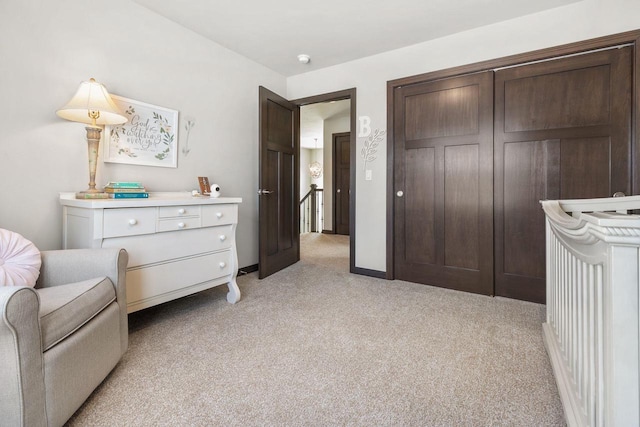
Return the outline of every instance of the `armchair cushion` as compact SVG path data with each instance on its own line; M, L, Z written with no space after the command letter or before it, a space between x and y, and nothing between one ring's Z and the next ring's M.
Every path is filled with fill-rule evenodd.
M34 287L40 272L41 260L40 252L33 243L17 233L0 228L0 286L27 286Z
M48 350L73 333L93 318L112 302L116 299L115 287L109 278L105 277L96 278L68 284L45 288L35 289L40 298L40 306L39 313L41 324L41 331L43 351Z

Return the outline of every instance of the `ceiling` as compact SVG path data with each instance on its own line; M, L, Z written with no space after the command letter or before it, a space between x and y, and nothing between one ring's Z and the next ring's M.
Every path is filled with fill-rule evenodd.
M318 103L301 106L300 111L300 144L301 148L323 148L324 120L341 116L345 116L349 114L351 101L349 99L345 100Z
M253 0L236 1L188 0L133 0L141 5L221 45L270 68L285 76L298 74L430 40L466 30L573 3L579 0L363 0L279 0L275 1ZM298 62L297 54L311 55L311 62L305 65Z

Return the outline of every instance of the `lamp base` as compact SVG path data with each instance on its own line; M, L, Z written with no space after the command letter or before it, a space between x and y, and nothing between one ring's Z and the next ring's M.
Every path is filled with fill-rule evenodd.
M101 136L102 128L92 126L88 126L84 128L87 132L86 136L88 144L88 154L90 178L89 184L89 188L81 193L100 193L100 190L96 189L96 184L95 180L97 165L99 144ZM91 197L95 199L100 197Z
M85 191L77 192L75 196L77 200L78 199L108 199L109 197L109 193L96 191L90 191L89 190Z

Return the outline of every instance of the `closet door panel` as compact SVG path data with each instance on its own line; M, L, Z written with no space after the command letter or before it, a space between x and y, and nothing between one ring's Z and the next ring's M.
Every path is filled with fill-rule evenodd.
M610 177L612 173L611 167L614 162L611 155L610 137L597 137L593 138L568 139L561 141L561 163L560 167L561 173L560 181L561 185L560 198L565 199L608 197L612 196L611 181Z
M410 263L423 264L436 264L436 260L435 207L436 203L435 196L435 148L422 148L406 150L405 162L407 179L405 204L405 208L408 216L421 216L421 221L407 221L402 234L400 238L406 241L403 250L405 259Z
M544 216L539 204L539 200L608 197L618 190L630 195L631 181L631 141L630 137L631 103L631 49L627 47L564 58L497 71L495 77L494 169L495 173L495 287L497 295L545 303L545 267Z
M397 89L394 95L395 108L394 159L394 267L396 278L421 283L486 294L493 294L493 175L493 146L492 142L493 114L493 72L487 72L418 84Z
M444 188L445 199L444 204L444 264L448 266L467 268L476 270L480 269L479 256L479 223L478 219L479 211L479 161L477 145L463 145L461 146L449 146L444 149Z
M504 242L504 274L531 277L544 277L545 247L545 229L544 214L539 204L539 200L558 199L560 141L554 140L545 141L527 141L504 144L504 201L503 206Z
M479 89L477 85L445 88L429 93L419 93L405 98L406 124L406 138L410 141L414 140L467 135L476 135L478 131L478 115Z
M504 127L505 132L557 129L608 124L610 112L610 65L602 65L586 68L555 72L551 69L549 74L534 75L505 81L504 88L505 122Z

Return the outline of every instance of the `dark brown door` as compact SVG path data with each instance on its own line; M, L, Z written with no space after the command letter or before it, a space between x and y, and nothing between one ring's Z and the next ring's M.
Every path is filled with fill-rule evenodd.
M335 234L349 235L349 211L350 189L350 132L332 134L333 143L334 179L334 214Z
M299 108L292 103L263 87L259 87L260 152L259 166L259 277L264 278L300 260L299 245L299 204Z
M493 72L486 72L465 76L396 88L394 104L394 260L395 278L404 280L484 294L493 294L493 213L492 208L493 186L493 160Z
M496 295L545 303L545 220L539 201L545 199L563 199L609 197L618 190L630 195L631 181L631 47L626 47L501 70L495 73L495 245Z

